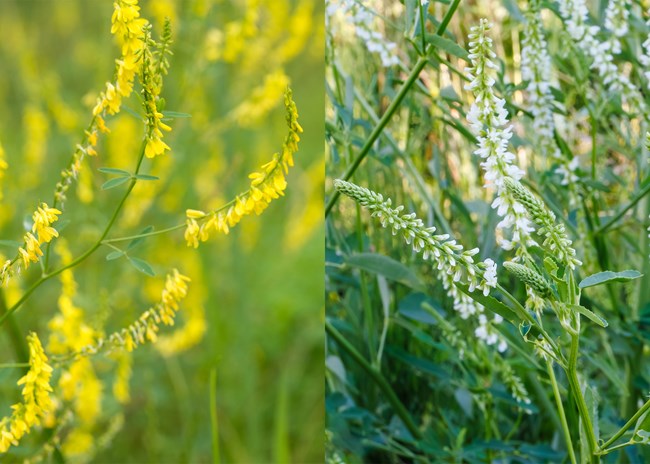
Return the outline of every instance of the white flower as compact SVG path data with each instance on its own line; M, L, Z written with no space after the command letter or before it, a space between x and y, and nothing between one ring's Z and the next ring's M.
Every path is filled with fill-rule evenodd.
M472 65L465 71L470 82L465 87L474 93L475 99L467 115L470 125L477 137L478 147L474 153L482 159L481 166L484 170L485 185L495 187L498 195L491 205L502 219L498 225L498 229L513 229L510 239L501 241L502 248L509 249L517 244L525 246L530 240L529 236L532 229L522 209L516 207L516 203L504 188L502 180L508 176L518 180L523 177L524 171L514 164L516 156L507 149L512 135L512 127L508 125L508 115L505 109L505 100L496 96L493 89L494 79L488 71L497 67L491 60L496 56L492 49L492 39L486 35L492 25L485 19L481 19L478 26L472 27L469 36L469 57Z
M326 22L327 30L331 32L338 30L332 25L331 18L338 14L345 19L346 22L351 25L355 34L360 41L364 43L369 52L378 56L385 68L399 64L399 58L396 54L397 50L397 44L389 41L379 32L371 29L375 20L378 16L373 12L360 0L327 0L326 15Z
M620 92L623 103L629 105L632 112L645 114L646 110L645 101L637 88L632 84L627 76L618 70L617 66L613 62L613 54L621 53L620 37L627 33L627 20L629 13L625 4L625 0L610 0L606 13L606 27L614 33L606 41L600 42L597 38L600 28L596 26L586 26L588 11L585 0L559 0L560 15L564 18L568 33L582 51L593 59L592 68L597 70L603 84L608 87L608 91Z
M483 277L486 283L486 287L483 291L486 297L489 291L488 287L496 288L497 283L497 265L493 260L488 258L483 262L486 267Z
M562 160L560 151L554 139L554 133L555 125L553 113L553 97L550 84L551 76L551 59L547 49L547 43L544 35L542 22L539 8L535 7L532 11L528 12L524 38L522 42L521 62L522 80L528 81L527 88L530 103L529 107L533 117L535 128L534 134L536 146L542 156L557 160Z

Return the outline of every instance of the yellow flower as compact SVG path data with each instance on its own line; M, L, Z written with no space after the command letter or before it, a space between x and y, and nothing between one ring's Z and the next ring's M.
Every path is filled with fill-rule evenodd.
M160 322L170 326L174 324L175 313L179 310L179 303L187 296L189 278L181 274L175 269L166 278L166 282L161 296L161 300L158 304L144 312L135 322L119 331L112 334L106 339L101 338L94 344L85 346L76 353L82 355L95 354L103 348L116 349L123 349L129 352L147 341L156 342Z
M19 386L24 385L22 392L23 402L16 404L12 406L13 412L11 416L0 421L0 453L6 452L10 446L17 445L19 440L35 425L39 425L41 420L52 408L52 403L49 395L52 390L49 382L52 374L52 369L44 352L38 336L32 332L26 337L29 348L30 358L29 362L30 368L26 375L17 382Z
M23 262L25 270L29 267L30 262L37 262L43 253L36 238L33 234L28 232L24 237L25 243L25 249L19 247L19 252Z
M187 225L185 232L185 240L187 241L188 245L193 247L197 248L199 244L199 238L200 228L197 221L195 219L188 216Z
M170 147L166 143L162 141L161 137L153 136L148 140L145 150L145 154L148 158L152 158L158 155L164 154L165 150L170 150Z
M254 213L258 215L262 213L273 199L277 199L284 194L287 184L285 177L289 167L293 166L293 153L298 150L299 134L303 131L298 122L298 113L292 98L291 90L287 89L285 93L285 105L289 130L284 142L281 153L274 155L271 161L264 164L259 172L253 172L247 177L251 180L249 190L239 195L231 202L219 210L206 214L200 211L190 209L186 210L187 220L187 226L185 236L188 246L198 247L199 240L204 241L208 239L209 231L213 230L227 234L230 228L238 224L243 217ZM205 220L206 222L200 226L197 220Z
M57 221L61 211L55 208L51 208L45 203L41 203L40 207L33 213L33 219L34 223L32 228L32 232L37 233L39 244L44 243L49 243L54 237L58 237L58 233L55 229L51 227L51 224Z
M137 0L118 0L114 5L114 11L112 17L112 22L111 33L115 35L122 46L122 54L125 56L135 55L141 48L141 42L139 38L142 34L142 29L147 25L148 21L144 18L140 18L139 9Z

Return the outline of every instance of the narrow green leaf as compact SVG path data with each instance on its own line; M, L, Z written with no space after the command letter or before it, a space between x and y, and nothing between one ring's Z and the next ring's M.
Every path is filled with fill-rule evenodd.
M608 322L601 316L584 307L580 305L568 305L568 307L576 311L585 316L597 324L604 328L608 326Z
M110 253L106 256L106 260L109 261L117 259L125 255L125 252L120 250L121 251L114 251Z
M639 418L635 426L633 437L637 443L646 443L650 442L650 436L648 432L650 429L650 412L646 412ZM638 441L635 439L637 435L642 439Z
M129 258L130 261L136 269L145 274L151 276L155 276L155 273L153 269L150 264L143 260L138 258Z
M139 180L159 180L159 177L151 175L142 174L138 174L133 177Z
M112 174L124 176L131 176L131 173L125 170L116 168L104 167L100 167L102 168L98 168L98 171L109 174Z
M468 52L460 46L455 42L451 40L435 34L427 34L426 37L427 42L433 45L436 49L445 51L450 54L468 61Z
M420 290L424 290L424 285L413 271L401 263L389 257L375 253L360 253L349 256L345 261L348 265L353 266L366 271L381 275L388 279L402 284L414 289Z
M120 177L109 180L102 185L102 190L107 190L118 186L125 183L130 180L130 177Z
M192 117L191 114L173 111L163 111L162 113L164 117L164 118L169 119L190 118Z
M642 276L642 274L635 270L627 270L619 272L607 271L597 273L587 277L580 282L579 287L581 289L598 285L610 282L627 282L638 278Z
M520 322L519 317L507 306L503 303L490 296L485 296L479 291L470 292L468 286L464 284L456 283L457 287L473 299L484 306L491 311L501 316L516 326L518 326Z
M147 238L145 237L138 237L131 241L127 247L127 250L131 250L137 246ZM150 225L146 227L141 231L140 231L138 235L144 235L149 233L153 231L155 227Z

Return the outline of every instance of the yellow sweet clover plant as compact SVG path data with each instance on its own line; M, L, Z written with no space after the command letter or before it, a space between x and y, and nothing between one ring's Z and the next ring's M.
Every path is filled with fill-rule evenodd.
M213 191L194 200L210 212L188 209L183 220L177 216L186 206L178 201L177 187L164 179L173 177L176 163L188 162L187 154L166 137L177 124L201 122L201 103L189 98L187 108L198 116L167 110L162 81L173 66L172 26L177 19L175 2L142 4L135 0L114 1L110 32L119 49L111 79L102 78L102 90L84 96L88 124L82 127L70 155L55 154L47 146L50 135L62 127L70 139L82 121L63 96L52 97L37 89L30 90L31 110L25 113L25 132L30 141L26 148L30 164L47 163L47 169L58 163L54 194L38 191L23 222L25 230L20 241L4 240L0 274L0 327L15 355L6 357L0 369L29 369L21 379L23 400L6 411L0 423L0 453L12 453L38 460L58 455L75 462L88 462L116 436L125 419L112 405L128 404L132 395L129 381L139 362L132 351L146 343L154 343L165 358L189 349L201 341L207 329L203 266L193 249L212 232L227 233L247 215L262 213L272 201L284 195L302 130L284 66L306 48L308 34L288 39L279 24L288 20L295 25L312 21L314 7L289 9L260 1L274 27L262 30L258 15L246 12L240 28L237 21L225 25L227 39L217 57L204 55L204 65L221 61L251 70L251 63L278 46L264 76L246 92L250 98L242 100L201 136L216 141L230 127L258 127L284 98L288 132L279 152L249 176L248 189L224 202L222 193ZM91 273L76 269L106 248L110 265L127 265L151 277L169 261L170 249L152 253L153 264L141 258L138 249L149 236L178 235L183 228L189 251L178 249L178 260L198 284L196 291L190 289L190 278L175 269L168 274L161 292L159 278L147 279L142 291L151 302L160 294L160 301L135 317L132 312L143 306L140 291L142 276L127 270L125 280L90 296L85 287L95 285L93 274L103 274L106 265ZM0 224L9 224L13 231L27 202L27 196L16 205L3 206ZM138 233L127 232L152 221L146 214L158 204L173 226L150 226ZM225 161L218 153L204 161L207 168L200 171L218 178L227 174L219 165ZM0 182L14 168L13 159L0 147ZM19 182L40 187L45 178L37 167ZM47 430L42 434L32 433L29 443L23 443L25 435L38 426ZM58 79L48 76L48 89L59 89ZM182 327L171 330L183 305ZM29 304L36 300L45 301L57 290L51 304ZM151 22L143 16L149 5L155 18ZM101 201L107 206L108 220L102 218ZM23 73L35 79L37 74L27 66ZM33 329L24 343L23 326ZM97 211L82 211L85 205L96 205ZM50 115L56 117L56 127L49 124ZM36 331L46 342L44 351ZM194 159L204 156L199 152L190 154ZM107 403L114 413L106 415ZM323 200L313 196L314 205ZM73 21L57 17L53 21Z

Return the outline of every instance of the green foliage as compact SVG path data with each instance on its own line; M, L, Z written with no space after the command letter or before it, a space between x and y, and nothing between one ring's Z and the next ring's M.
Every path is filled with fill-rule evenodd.
M366 24L399 60L398 66L383 57L380 45L369 44L348 0L329 0L343 11L330 16L326 89L329 104L326 119L328 195L326 214L326 366L327 462L644 462L650 459L648 440L650 311L648 161L645 133L647 126L647 66L637 57L648 53L644 44L649 32L639 5L625 5L605 27L608 3L589 3L588 25L599 25L598 44L620 42L621 52L612 54L613 71L592 65L598 49L592 42L573 40L564 9L569 2L510 2L476 4L431 2L421 9L418 2L362 3L374 19ZM467 248L480 247L476 262L491 258L498 264L498 286L484 296L461 279L450 288L437 267L440 261L424 259L404 240L404 229L395 229L357 197L339 198L339 178L369 189L418 217ZM473 88L465 70L478 46L467 32L485 16L495 24L485 35L493 40L494 87L486 80ZM546 96L533 99L536 89L522 70L522 50L538 37L545 37L550 71ZM529 240L501 249L501 240L513 238L500 223L504 216L492 202L503 192L509 193L519 206L517 220L530 227ZM476 148L498 151L497 134L512 123L514 132L503 143L522 175L511 170L501 186L486 170L487 157ZM499 125L470 110L478 92L483 99L489 90L504 101L508 121ZM529 55L527 67L538 65L535 79L542 79L544 59ZM624 16L629 30L618 39L612 32Z

